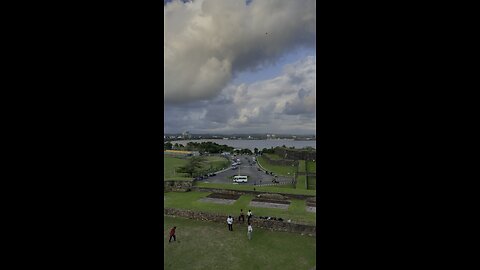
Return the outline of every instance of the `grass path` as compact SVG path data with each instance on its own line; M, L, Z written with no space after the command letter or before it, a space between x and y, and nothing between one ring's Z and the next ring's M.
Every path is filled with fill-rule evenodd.
M316 238L283 232L273 232L255 227L252 240L247 239L246 226L235 224L232 232L228 230L226 225L210 222L205 222L165 216L163 233L164 237L164 269L173 269L177 270L188 269L218 269L241 270L260 269L264 270L277 269L294 270L311 269L316 263L315 253L316 247ZM172 226L177 226L177 242L168 243L168 233Z

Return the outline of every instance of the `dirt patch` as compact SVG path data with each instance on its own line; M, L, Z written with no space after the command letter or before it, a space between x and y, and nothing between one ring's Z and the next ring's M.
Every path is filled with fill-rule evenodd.
M217 193L213 193L209 195L206 197L210 198L223 199L232 200L236 200L242 195L237 194L233 194Z
M271 203L280 204L284 204L289 205L290 203L290 201L282 200L269 199L263 198L255 198L251 201L260 202Z
M289 205L290 204L271 203L258 201L254 201L252 200L249 205L251 206L265 208L269 208L284 209L288 209Z
M229 205L233 204L236 200L232 200L216 198L203 198L198 200L201 202L214 203L221 204L225 204Z
M307 206L306 209L307 212L311 212L316 213L316 207Z

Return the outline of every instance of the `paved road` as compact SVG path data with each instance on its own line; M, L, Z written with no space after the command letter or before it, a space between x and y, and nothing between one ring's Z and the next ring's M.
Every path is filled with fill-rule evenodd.
M274 176L268 175L263 171L261 171L257 164L253 161L252 156L238 156L235 158L240 158L241 164L236 170L228 169L225 171L219 173L215 176L202 180L202 182L217 183L227 183L231 184L234 181L229 177L236 175L245 175L249 177L248 183L239 183L239 185L257 185L272 184L272 180L274 179ZM279 176L275 179L280 182L291 183L294 177L285 177Z

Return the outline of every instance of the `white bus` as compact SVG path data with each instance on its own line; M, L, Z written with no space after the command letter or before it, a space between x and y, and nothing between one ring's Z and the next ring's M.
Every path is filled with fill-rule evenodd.
M248 176L234 176L233 181L234 182L238 183L239 182L245 182L245 184L248 180Z

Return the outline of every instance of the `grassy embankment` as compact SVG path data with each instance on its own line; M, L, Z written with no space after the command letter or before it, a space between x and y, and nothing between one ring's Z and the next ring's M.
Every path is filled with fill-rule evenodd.
M258 228L254 228L252 240L247 240L246 226L233 225L234 231L228 231L226 225L210 222L204 222L180 218L176 218L165 216L164 221L163 239L164 243L164 269L220 269L241 270L260 269L264 270L277 269L311 269L316 263L316 238L292 233L274 232ZM177 242L168 243L169 229L176 225Z
M164 193L164 207L171 208L194 210L214 213L226 215L232 215L236 220L242 208L246 213L247 209L251 209L254 215L259 216L271 216L280 217L286 220L291 219L292 221L310 224L316 224L316 214L305 211L305 200L290 200L291 204L287 210L283 209L262 208L249 206L250 201L255 197L252 195L243 195L231 205L227 205L205 202L201 202L198 200L210 194L210 192L191 192L170 192Z
M268 171L283 176L292 176L293 178L293 174L297 171L295 166L287 166L275 165L269 164L263 156L258 156L257 159L259 164Z

